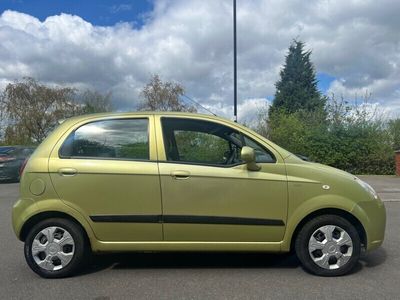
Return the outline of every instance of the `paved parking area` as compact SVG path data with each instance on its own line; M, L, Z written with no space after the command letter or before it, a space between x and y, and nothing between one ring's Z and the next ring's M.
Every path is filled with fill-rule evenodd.
M17 197L18 184L0 184L0 299L48 299L52 298L63 299L175 299L400 299L400 190L400 178L377 176L361 177L376 188L386 203L388 217L386 237L383 247L365 256L351 275L337 278L324 278L313 276L304 272L295 257L290 255L209 253L131 254L107 255L97 257L85 272L72 278L53 280L42 279L31 272L24 260L22 243L17 240L12 232L10 221L11 206Z
M377 192L383 200L387 202L390 201L400 201L400 177L394 176L383 176L378 175L374 176L357 176L361 179L369 183Z

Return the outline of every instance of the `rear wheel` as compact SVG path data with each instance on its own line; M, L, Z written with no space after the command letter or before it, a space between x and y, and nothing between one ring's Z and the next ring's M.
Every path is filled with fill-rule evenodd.
M74 273L86 263L88 258L89 248L87 244L83 230L75 223L66 219L53 218L53 219L44 220L33 227L26 238L24 250L26 260L31 269L39 275L46 278L54 278L70 276Z
M306 223L300 231L296 239L295 246L296 253L305 269L316 275L325 276L338 276L343 275L351 271L355 266L359 260L361 249L361 245L360 238L356 229L351 223L342 217L334 215L324 215L315 218Z

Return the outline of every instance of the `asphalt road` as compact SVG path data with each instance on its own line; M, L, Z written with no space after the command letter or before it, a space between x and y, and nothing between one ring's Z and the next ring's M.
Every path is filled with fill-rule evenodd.
M296 258L290 255L209 253L159 253L106 255L96 257L90 267L80 274L72 278L52 280L41 279L28 268L23 257L23 244L17 240L12 231L10 220L11 207L18 194L18 184L0 184L0 299L134 299L358 299L400 299L400 178L392 177L363 177L377 189L386 202L388 217L386 237L383 247L365 256L351 275L335 278L322 278L311 275L302 270Z

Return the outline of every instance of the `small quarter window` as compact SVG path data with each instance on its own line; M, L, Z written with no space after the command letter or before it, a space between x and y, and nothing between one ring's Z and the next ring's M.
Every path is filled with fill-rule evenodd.
M273 155L263 147L259 144L246 136L243 136L244 138L245 145L250 147L254 149L255 150L256 160L257 163L272 163L276 161Z
M80 127L71 134L64 143L60 150L61 157L75 157L128 159L149 160L148 119L117 119L115 120L108 120L92 122L84 125Z

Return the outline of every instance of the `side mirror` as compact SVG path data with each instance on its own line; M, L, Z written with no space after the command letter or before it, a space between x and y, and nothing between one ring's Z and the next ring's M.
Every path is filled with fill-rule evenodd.
M262 168L260 166L256 164L256 161L255 152L253 148L246 146L244 146L241 150L241 158L247 165L248 170L254 171L258 171Z

